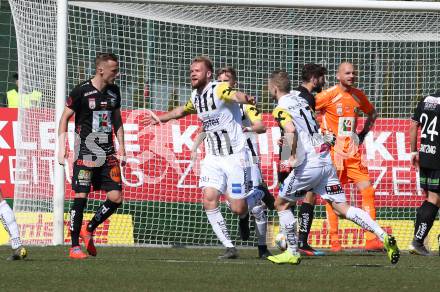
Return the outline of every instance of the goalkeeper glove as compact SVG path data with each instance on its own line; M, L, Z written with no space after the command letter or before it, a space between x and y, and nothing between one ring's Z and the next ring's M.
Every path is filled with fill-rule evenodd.
M329 132L328 132L323 135L323 139L324 143L330 145L328 146L333 146L335 145L336 137L333 133Z

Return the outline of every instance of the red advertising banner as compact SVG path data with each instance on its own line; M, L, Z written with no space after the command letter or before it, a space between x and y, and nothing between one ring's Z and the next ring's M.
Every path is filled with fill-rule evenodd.
M139 200L181 202L200 202L201 193L197 186L201 160L204 155L202 147L197 161L193 166L190 162L190 150L200 125L195 115L164 124L145 127L139 124L139 118L146 112L141 110L125 110L123 114L127 155L127 165L123 168L124 196L126 200ZM16 109L4 109L0 110L0 185L6 197L12 197L15 184L22 184L34 188L38 193L38 184L53 185L53 169L54 165L53 152L55 148L55 124L51 121L53 113L45 109L44 114L40 112L24 126L34 134L22 137ZM418 173L410 166L408 129L410 121L402 119L379 119L361 147L364 162L369 168L371 179L376 189L376 206L381 207L385 206L394 207L416 207L424 197L418 186ZM279 130L270 114L263 115L267 128L267 133L258 135L262 172L267 185L276 192L276 162L278 155L278 148L276 142L280 135ZM73 197L70 187L73 153L70 153L69 163L66 169L66 198ZM351 201L360 199L354 186L346 185L346 191ZM73 150L73 118L69 128L68 142L69 148ZM104 194L95 194L93 198L104 198ZM17 172L26 179L17 180ZM18 168L17 160L21 162Z

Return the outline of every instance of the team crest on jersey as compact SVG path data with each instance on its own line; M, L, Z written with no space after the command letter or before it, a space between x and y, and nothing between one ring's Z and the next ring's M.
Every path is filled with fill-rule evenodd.
M88 100L89 104L89 108L93 110L94 109L96 108L96 102L95 98L89 98Z
M337 115L340 116L344 115L343 114L343 110L342 103L338 103L336 106Z

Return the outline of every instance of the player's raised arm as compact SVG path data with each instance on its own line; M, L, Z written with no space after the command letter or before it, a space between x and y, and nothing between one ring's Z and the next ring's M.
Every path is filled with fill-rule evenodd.
M273 116L279 125L282 129L284 133L281 155L281 160L296 160L297 139L298 141L297 133L292 117L287 111L277 106L273 112Z
M161 123L165 123L171 120L175 119L179 119L184 117L189 114L196 113L196 111L190 99L184 106L180 106L170 111L165 113L158 116L157 116L151 112L147 112L140 120L141 124L142 124L146 126L151 125L155 125Z
M255 98L244 93L245 92L237 91L230 86L228 82L221 82L216 88L216 92L219 97L223 100L229 102L236 102L242 104L250 104L254 105L255 103Z
M262 117L261 113L256 106L250 105L245 105L244 112L246 116L249 120L251 122L251 126L243 128L243 132L254 132L258 134L261 134L266 132L266 127L262 119Z

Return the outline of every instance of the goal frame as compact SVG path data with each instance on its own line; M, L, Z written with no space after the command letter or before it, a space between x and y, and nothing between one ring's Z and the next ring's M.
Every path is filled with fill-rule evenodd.
M440 2L415 2L393 1L368 1L364 0L358 1L341 0L328 2L324 2L319 0L298 0L294 1L288 0L229 0L225 1L213 0L108 0L57 0L57 17L56 72L56 85L55 116L56 134L58 131L58 123L63 113L66 93L67 75L67 48L68 44L67 40L68 26L68 2L107 2L130 3L160 4L181 5L213 5L267 7L332 9L383 10L406 11L440 11ZM64 209L65 179L64 167L55 162L54 178L55 176L54 185L53 207L54 211L53 224L53 245L60 245L64 244ZM58 151L55 151L55 161L57 161L57 155ZM56 146L59 142L59 136L56 139Z

